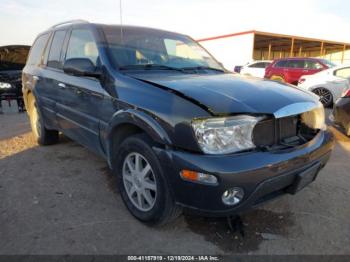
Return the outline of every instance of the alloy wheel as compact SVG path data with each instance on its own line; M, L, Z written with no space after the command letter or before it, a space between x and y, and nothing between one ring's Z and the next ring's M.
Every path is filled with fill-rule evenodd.
M153 172L152 168L148 161L139 153L133 152L126 156L123 165L122 173L124 186L129 199L136 208L142 211L146 212L152 209L156 201L157 193L157 186L155 176Z
M327 105L327 106L331 104L332 102L332 95L327 89L323 88L318 88L312 91L314 92L314 93L320 97L320 101L323 105Z

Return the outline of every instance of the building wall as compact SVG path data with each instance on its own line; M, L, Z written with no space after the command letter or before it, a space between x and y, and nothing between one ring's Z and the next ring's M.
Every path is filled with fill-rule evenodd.
M342 60L342 52L335 52L337 53L328 54L323 57L324 58L329 60L337 64L341 64ZM350 64L350 50L347 50L344 54L344 59L343 64Z
M226 69L232 71L236 65L243 65L253 60L253 56L254 34L253 33L235 36L216 39L212 40L200 41L199 43L209 51L217 60L223 64Z
M335 63L336 64L341 64L342 58L342 52L329 53L323 56L320 56L320 52L318 51L314 51L316 52L302 52L301 57L311 57L324 58L329 60ZM254 60L267 60L268 58L268 51L266 51L254 50ZM272 52L271 53L271 59L286 58L290 56L290 52L286 52L274 51ZM350 64L350 50L347 50L344 55L344 64ZM300 53L296 52L295 51L294 56L294 57L298 57Z

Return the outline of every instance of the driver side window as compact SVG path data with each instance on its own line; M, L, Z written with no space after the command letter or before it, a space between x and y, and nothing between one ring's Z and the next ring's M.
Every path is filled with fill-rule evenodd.
M86 58L90 60L96 67L97 65L97 61L99 56L98 53L98 49L91 31L86 29L74 29L76 30L72 30L71 36L69 42L66 55L66 60L73 58Z

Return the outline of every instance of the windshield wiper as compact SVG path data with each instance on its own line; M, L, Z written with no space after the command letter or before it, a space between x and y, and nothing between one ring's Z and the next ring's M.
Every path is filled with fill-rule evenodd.
M127 65L119 67L119 70L130 70L137 69L154 70L172 70L182 72L184 72L185 71L181 68L172 67L164 65L158 64L135 64L133 65Z
M180 69L185 70L211 70L221 72L227 72L223 69L215 68L214 67L202 66L195 66L193 67L184 67Z

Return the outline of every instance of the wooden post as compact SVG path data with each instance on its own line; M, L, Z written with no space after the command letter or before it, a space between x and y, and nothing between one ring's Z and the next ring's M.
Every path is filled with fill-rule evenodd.
M268 60L271 60L271 52L272 46L270 42L268 52Z
M299 57L303 56L302 55L302 46L300 46L299 51Z
M294 53L294 38L292 38L291 46L290 53L290 57L293 57Z
M344 45L343 48L341 62L343 65L344 61L345 53L346 49L346 45Z
M320 56L321 58L323 54L324 42L321 42Z

